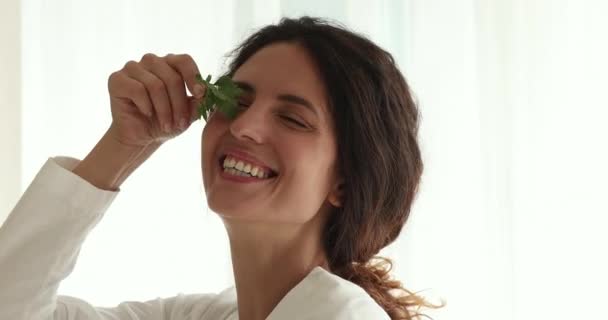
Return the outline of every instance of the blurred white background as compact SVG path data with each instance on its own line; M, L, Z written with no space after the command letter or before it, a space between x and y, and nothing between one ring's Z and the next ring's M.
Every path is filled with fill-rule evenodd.
M410 220L398 241L382 252L396 261L395 275L412 291L423 290L430 299L446 298L447 307L429 314L438 319L608 319L607 307L608 267L608 186L608 125L608 2L597 0L497 0L325 1L321 0L135 1L2 0L0 18L2 49L0 53L0 191L1 222L49 156L65 155L83 159L110 124L107 77L130 60L139 60L144 53L190 53L203 74L224 71L224 55L255 28L278 21L282 16L316 15L335 19L364 34L393 53L416 95L422 112L421 142L425 163L423 184ZM140 300L172 296L178 293L217 292L233 283L226 235L220 220L206 208L200 169L200 137L203 123L198 122L183 135L165 145L125 183L110 210L84 243L76 269L60 288L60 294L74 295L101 306L111 306L125 300Z

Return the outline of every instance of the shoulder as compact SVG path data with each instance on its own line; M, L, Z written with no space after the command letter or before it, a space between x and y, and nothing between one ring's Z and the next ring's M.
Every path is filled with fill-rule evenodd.
M304 279L288 293L266 320L293 319L334 319L338 320L347 319L351 320L355 319L390 319L386 312L367 293L364 289L353 283L331 273L321 268L317 267Z

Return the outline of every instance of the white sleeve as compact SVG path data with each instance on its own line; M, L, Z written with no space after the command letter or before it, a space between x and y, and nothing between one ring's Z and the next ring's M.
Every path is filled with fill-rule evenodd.
M142 302L136 301L127 301L120 303L117 307L107 308L93 306L84 300L68 296L58 296L57 308L54 313L54 317L49 317L46 319L63 320L174 320L207 319L200 316L206 314L211 308L209 307L218 295L212 294L180 294L176 296L168 298L159 298L152 300Z
M25 320L157 320L182 319L195 302L203 305L212 295L179 295L175 297L141 302L124 302L114 308L97 308L78 298L57 295L57 290L61 281L70 274L75 264L82 244L89 233L97 224L120 191L105 191L97 188L71 171L78 164L79 160L67 157L54 157L48 159L17 203L0 229L0 320Z

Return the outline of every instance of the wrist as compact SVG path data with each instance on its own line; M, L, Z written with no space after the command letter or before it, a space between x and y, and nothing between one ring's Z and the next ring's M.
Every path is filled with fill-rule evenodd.
M139 146L126 145L115 139L112 130L111 126L92 150L72 171L98 188L113 191L117 191L125 180L130 176L132 172L142 164L161 144L157 142Z

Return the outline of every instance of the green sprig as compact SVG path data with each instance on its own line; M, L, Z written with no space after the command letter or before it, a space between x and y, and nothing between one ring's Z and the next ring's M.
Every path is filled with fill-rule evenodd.
M212 111L216 108L230 119L234 119L238 112L238 98L242 93L242 89L237 86L229 76L221 76L215 83L211 84L211 75L208 75L206 79L203 79L201 75L197 73L196 80L206 88L205 96L198 108L199 119L201 117L206 121Z

